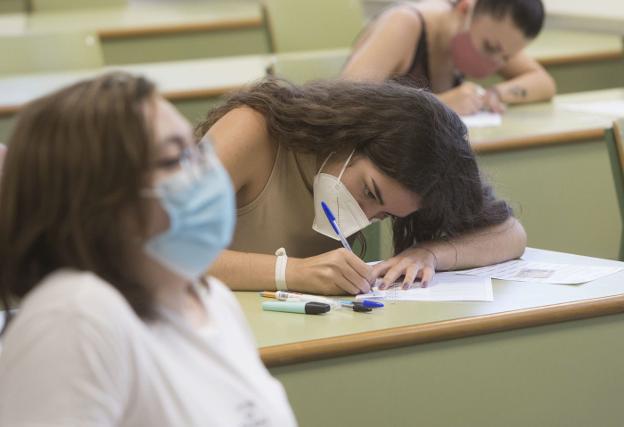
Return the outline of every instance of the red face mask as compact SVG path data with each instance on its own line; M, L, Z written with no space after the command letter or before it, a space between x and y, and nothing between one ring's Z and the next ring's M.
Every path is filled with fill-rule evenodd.
M463 31L454 36L451 42L451 50L453 62L455 66L459 71L467 76L475 78L484 78L494 73L500 68L499 64L490 58L482 54L474 45L468 31Z

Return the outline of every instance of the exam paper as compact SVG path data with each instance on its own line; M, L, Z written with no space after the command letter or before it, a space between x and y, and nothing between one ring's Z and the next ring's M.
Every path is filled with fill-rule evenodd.
M600 101L580 103L564 103L558 104L559 108L570 111L612 116L624 116L624 101L620 100L609 100L607 101Z
M496 127L502 125L502 118L501 114L497 113L487 112L480 112L475 114L467 116L460 116L461 119L468 128Z
M468 270L464 270L456 273L480 277L486 277L514 281L538 283L561 284L579 284L588 282L620 271L623 268L617 267L596 266L535 262L520 259L483 267Z
M442 272L435 275L426 288L420 288L416 283L413 288L406 290L400 289L400 284L386 290L375 290L367 294L361 294L356 296L357 300L374 298L379 299L403 301L493 301L493 295L491 279L488 277L474 277L447 272Z

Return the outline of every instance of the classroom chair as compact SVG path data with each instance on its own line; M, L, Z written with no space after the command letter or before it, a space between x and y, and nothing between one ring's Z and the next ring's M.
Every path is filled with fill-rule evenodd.
M28 8L30 12L53 12L77 9L97 9L108 8L123 7L128 5L128 0L24 0L29 3Z
M609 152L617 197L620 209L620 213L622 220L622 229L621 234L619 259L624 261L624 119L617 119L613 125L613 137L612 141L609 141Z
M103 63L101 47L98 37L92 32L64 32L49 34L31 34L0 37L0 51L11 51L11 57L0 61L0 75L7 75L27 73L71 70L102 67Z
M345 47L350 47L364 24L364 19L360 0L264 0L263 4L265 17L268 26L273 51L277 53L295 51L329 49Z
M282 77L299 84L318 79L333 78L339 77L341 71L349 56L350 52L350 48L339 48L339 49L284 53L275 55L267 70L268 74Z

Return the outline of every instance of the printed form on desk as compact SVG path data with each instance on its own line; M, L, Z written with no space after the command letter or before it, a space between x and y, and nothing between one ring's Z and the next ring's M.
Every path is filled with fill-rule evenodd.
M493 293L491 279L488 277L469 276L446 272L436 274L426 288L420 288L417 282L411 289L405 290L400 289L400 283L386 290L375 290L369 293L355 296L357 300L366 299L378 299L402 301L493 301Z
M505 280L537 283L560 284L567 284L572 285L585 283L620 271L623 268L617 267L593 266L584 265L562 264L535 262L519 259L493 265L460 271L456 273L480 277L485 277Z

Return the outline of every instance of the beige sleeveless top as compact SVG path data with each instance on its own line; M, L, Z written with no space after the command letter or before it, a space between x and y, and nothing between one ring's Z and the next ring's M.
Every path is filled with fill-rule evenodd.
M276 157L269 179L258 197L248 204L238 209L236 229L230 249L235 251L268 254L273 255L278 248L284 247L288 255L301 258L317 255L340 247L340 242L315 232L312 228L314 217L313 192L313 180L316 173L316 154L296 153L279 145Z

